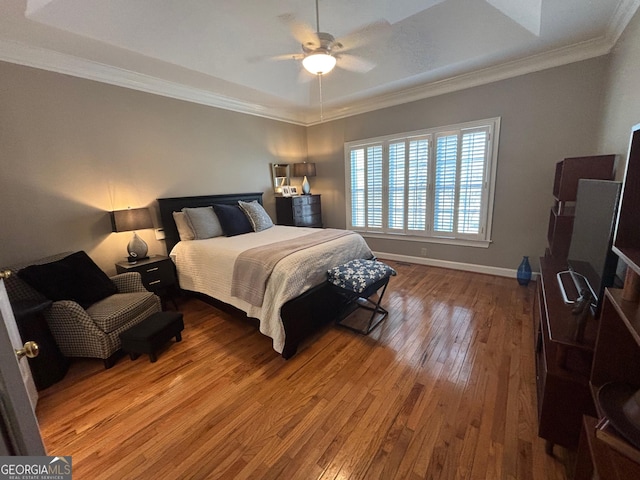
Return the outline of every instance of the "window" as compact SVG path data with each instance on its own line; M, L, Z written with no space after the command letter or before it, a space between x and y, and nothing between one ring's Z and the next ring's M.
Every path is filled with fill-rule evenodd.
M412 239L489 246L491 219L497 157L497 148L500 118L494 118L475 122L348 143L345 146L348 229L375 234L403 235L408 239Z

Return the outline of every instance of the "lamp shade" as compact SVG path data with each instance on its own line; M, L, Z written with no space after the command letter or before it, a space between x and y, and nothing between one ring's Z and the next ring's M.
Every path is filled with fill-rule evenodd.
M297 163L293 165L293 177L312 177L316 176L316 168L315 163L310 163L304 162L306 163Z
M148 208L136 208L134 209L120 210L110 212L112 228L112 232L121 232L139 230L153 228L153 224L150 213Z

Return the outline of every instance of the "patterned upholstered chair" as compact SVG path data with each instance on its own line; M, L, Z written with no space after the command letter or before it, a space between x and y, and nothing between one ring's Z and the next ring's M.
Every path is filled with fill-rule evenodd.
M62 353L68 357L87 357L103 359L105 368L110 368L115 362L117 353L121 346L119 334L153 314L162 310L159 297L146 290L141 280L140 274L136 272L128 272L110 277L117 289L116 293L94 303L85 309L75 301L69 300L54 301L44 314L52 334ZM7 268L14 273L5 282L10 303L47 300L44 296L20 278L16 273L30 265L42 265L57 261L68 256L71 252L67 252L25 264Z

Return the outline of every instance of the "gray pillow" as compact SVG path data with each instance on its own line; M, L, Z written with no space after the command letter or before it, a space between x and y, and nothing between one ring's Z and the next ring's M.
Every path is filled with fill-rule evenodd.
M249 220L254 231L257 232L273 227L273 221L263 207L256 200L249 202L239 201L239 205Z
M195 240L195 235L188 221L184 212L173 212L173 216L179 235L180 240L182 241Z
M209 207L183 208L181 212L185 213L185 217L194 234L194 239L204 239L211 238L223 235L223 231L219 221L212 207L208 206Z

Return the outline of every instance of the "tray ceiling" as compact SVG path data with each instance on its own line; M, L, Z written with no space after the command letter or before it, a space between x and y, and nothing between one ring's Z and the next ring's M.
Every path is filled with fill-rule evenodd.
M320 90L317 78L303 70L299 60L273 58L302 53L301 43L315 28L315 3L311 0L193 0L181 1L135 0L1 0L0 35L0 59L191 101L307 125L319 122ZM322 78L323 119L333 119L588 58L607 53L637 9L640 0L319 0L320 29L341 41L347 54L338 59L337 68ZM371 69L365 73L346 70L365 66Z

